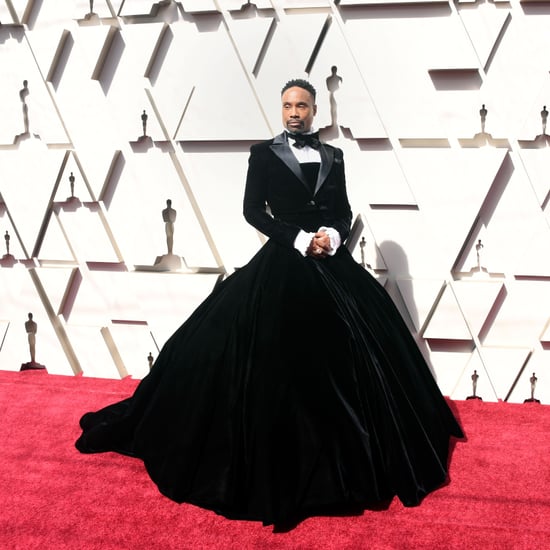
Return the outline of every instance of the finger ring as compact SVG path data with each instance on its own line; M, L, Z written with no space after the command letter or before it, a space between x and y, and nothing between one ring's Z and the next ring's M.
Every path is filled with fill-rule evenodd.
M316 251L317 254L321 254L322 253L322 249L318 248Z

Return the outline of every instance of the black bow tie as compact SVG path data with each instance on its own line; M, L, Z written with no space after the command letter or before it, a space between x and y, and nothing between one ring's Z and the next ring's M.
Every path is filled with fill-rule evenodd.
M319 133L317 132L309 134L292 134L287 132L288 138L293 139L295 142L293 146L300 149L304 147L304 146L308 146L314 149L319 149L321 143L319 140Z

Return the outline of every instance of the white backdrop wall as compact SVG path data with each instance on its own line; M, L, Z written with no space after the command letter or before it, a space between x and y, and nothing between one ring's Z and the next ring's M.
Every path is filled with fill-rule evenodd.
M265 241L240 215L249 145L281 132L279 90L290 77L308 78L318 89L316 124L324 140L345 150L349 197L357 220L353 254L389 290L424 353L444 394L462 400L472 393L472 373L478 373L477 395L488 401L521 402L531 394L530 377L536 372L535 398L550 403L550 140L546 133L546 105L550 106L550 4L544 2L498 1L262 0L246 3L239 0L128 1L0 0L0 187L0 263L0 369L17 371L30 357L24 324L30 311L38 325L36 360L54 374L143 378L166 338L179 326L218 282L247 261ZM183 268L161 271L167 248L162 212L169 198L177 213L173 249Z

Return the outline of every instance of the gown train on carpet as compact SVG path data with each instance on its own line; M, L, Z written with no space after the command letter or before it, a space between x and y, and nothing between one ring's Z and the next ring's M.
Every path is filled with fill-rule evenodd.
M114 451L142 459L150 476L163 494L175 501L195 504L229 517L279 524L321 514L341 514L379 506L396 496L407 506L418 505L424 496L444 483L447 477L450 440L463 434L422 355L387 291L343 248L322 261L302 257L297 251L269 240L248 263L219 284L163 347L150 372L129 398L84 415L81 420L82 433L75 445L83 453Z

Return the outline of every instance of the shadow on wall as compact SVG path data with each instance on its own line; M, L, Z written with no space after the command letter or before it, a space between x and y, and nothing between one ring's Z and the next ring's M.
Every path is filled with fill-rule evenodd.
M430 355L427 342L421 337L420 330L420 322L417 308L415 304L414 293L414 289L412 283L412 277L409 271L409 263L405 250L397 243L393 241L384 241L377 247L387 268L387 279L385 287L401 314L404 320L416 341L419 348L428 364L434 378L436 378L435 372L430 360Z

